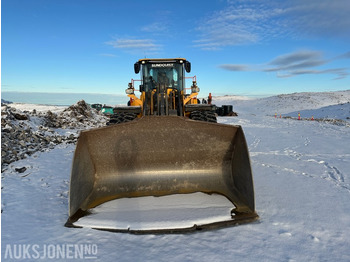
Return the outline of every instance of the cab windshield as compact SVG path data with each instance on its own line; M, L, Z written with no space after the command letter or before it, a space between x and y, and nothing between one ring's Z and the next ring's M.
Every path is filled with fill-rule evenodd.
M146 92L156 88L157 84L164 85L169 88L173 88L182 91L184 87L183 68L182 64L172 63L161 63L157 64L154 63L150 64L142 65L143 82Z

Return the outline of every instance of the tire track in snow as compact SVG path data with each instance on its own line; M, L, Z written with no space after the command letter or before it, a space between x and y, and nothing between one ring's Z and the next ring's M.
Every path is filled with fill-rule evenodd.
M326 177L323 179L329 180L336 184L336 185L341 187L344 188L350 192L350 185L346 183L345 184L345 180L344 176L340 170L336 167L331 165L327 162L323 161L320 161L319 163L324 165L324 166L327 170L327 177Z
M320 177L322 178L332 182L350 192L350 185L345 183L345 179L344 176L340 170L336 167L331 165L327 162L322 160L321 161L317 161L313 159L312 160L314 161L310 161L310 159L304 160L303 157L309 157L313 155L305 154L301 154L294 150L289 150L291 149L287 148L283 151L289 156L290 156L299 161L315 162L319 164L323 164L325 168L327 173L327 177L326 178ZM310 141L307 137L304 142L305 146L309 145ZM307 174L303 172L302 175L306 175L313 178L318 177L318 176L307 175ZM317 155L313 157L319 157Z
M301 175L312 178L317 179L321 178L330 182L340 187L346 189L350 194L350 184L346 183L346 179L343 173L336 167L323 160L315 160L315 158L323 158L327 156L322 157L321 155L305 154L300 153L294 150L290 150L289 148L285 148L282 152L280 151L256 152L251 152L250 154L254 161L255 161L264 167L273 168L281 170L292 173L297 175ZM284 156L293 158L296 161L309 162L313 162L323 166L325 170L326 176L321 176L316 174L307 173L293 168L289 168L282 165L277 165L273 163L264 163L261 161L256 161L255 157L260 155L265 155ZM340 158L349 157L348 155L344 156L337 156ZM251 145L255 144L255 140Z
M329 169L328 173L330 178L336 181L337 182L342 182L343 184L344 180L344 176L342 174L336 167L332 166L328 163L323 161L325 167Z
M333 166L324 160L318 161L314 159L309 159L305 161L312 162L314 162L318 164L323 166L325 169L326 176L321 178L325 180L330 181L337 185L338 186L343 188L350 192L350 185L347 183L346 182L345 176L343 174L337 167Z
M249 145L249 150L256 148L257 148L261 141L261 139L256 137L255 137L254 141Z

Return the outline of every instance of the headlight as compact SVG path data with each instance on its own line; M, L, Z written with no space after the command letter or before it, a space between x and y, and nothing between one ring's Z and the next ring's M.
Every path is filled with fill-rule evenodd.
M192 93L199 93L200 90L199 87L192 87L191 90Z
M134 94L134 89L130 88L129 88L125 90L126 94Z

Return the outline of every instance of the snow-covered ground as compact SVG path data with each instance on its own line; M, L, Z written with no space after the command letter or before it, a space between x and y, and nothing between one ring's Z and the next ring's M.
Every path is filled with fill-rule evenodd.
M64 106L46 105L34 104L16 103L11 103L10 106L13 107L22 111L33 111L34 109L38 112L45 112L49 110L52 112L56 113L60 113L61 112L66 108L68 107Z
M11 163L2 174L2 260L17 260L16 255L24 261L34 261L40 259L46 261L85 259L100 261L350 261L350 128L348 124L338 125L327 122L297 120L285 118L274 118L275 114L296 117L295 112L306 113L309 109L316 116L338 119L348 122L349 112L350 91L320 93L303 93L283 95L260 99L237 99L230 97L215 97L213 101L219 105L232 104L239 117L221 117L217 120L221 123L242 125L249 147L254 177L255 189L256 209L260 217L259 221L249 224L215 230L183 234L137 235L99 231L87 228L67 228L63 226L67 219L69 179L74 148L73 144L60 144L50 151L36 153L25 159ZM15 168L27 167L26 172L18 173Z
M350 102L346 102L348 103L345 103L334 105L327 106L316 109L307 109L299 111L292 112L288 114L283 114L283 116L297 116L299 112L301 117L302 118L310 118L314 117L314 119L334 119L346 121L350 123L350 118L349 114L350 110Z

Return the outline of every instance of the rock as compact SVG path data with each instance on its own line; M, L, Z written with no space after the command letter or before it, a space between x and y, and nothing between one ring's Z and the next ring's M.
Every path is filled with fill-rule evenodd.
M237 116L239 115L235 112L231 111L232 112L228 113L228 116Z
M2 106L1 119L1 145L2 157L1 162L3 170L12 162L28 157L38 151L46 151L53 148L58 144L65 143L76 143L77 139L77 135L70 132L65 135L58 134L55 128L74 129L82 130L88 128L105 126L107 121L106 117L98 114L87 104L83 100L59 113L55 113L50 111L44 112L38 112L35 110L26 113L9 106ZM35 116L35 122L32 122L29 116Z
M11 131L11 129L9 128L4 128L0 130L3 132L8 133L12 132Z
M19 113L15 113L12 115L16 118L14 119L21 120L28 120L29 119L28 115Z
M28 169L26 167L23 167L19 168L15 168L15 171L19 173L22 173L26 171Z

